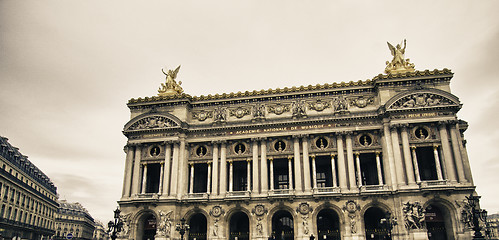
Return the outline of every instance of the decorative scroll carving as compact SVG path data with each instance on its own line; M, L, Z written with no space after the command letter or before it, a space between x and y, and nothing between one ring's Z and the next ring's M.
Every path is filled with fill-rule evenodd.
M209 118L213 117L213 113L210 111L205 111L204 110L197 112L193 112L193 117L194 119L198 119L199 121L203 121L207 119L208 118Z
M172 120L168 118L160 116L150 116L152 117L147 117L139 120L130 126L128 130L134 130L151 129L164 128L175 127L179 125Z
M236 116L237 118L241 118L245 116L245 115L249 115L250 114L250 110L246 108L240 107L236 108L238 109L230 109L230 116Z
M302 100L298 101L294 101L292 104L292 113L293 117L306 117L306 109L305 102Z
M180 68L180 64L174 71L170 70L169 69L167 74L162 68L163 73L166 75L166 82L161 84L161 86L158 90L158 96L169 96L180 95L183 91L182 87L179 86L183 83L179 81L178 85L175 79Z
M357 231L357 224L356 226L357 220L356 222L357 213L360 209L360 207L355 201L351 200L348 200L343 207L343 210L347 212L350 220L350 225L351 233L356 233Z
M400 109L409 108L430 107L440 105L449 105L456 104L449 99L440 95L429 93L416 93L402 98L398 100L391 105L390 105L388 109Z
M284 113L284 112L288 112L290 110L290 106L288 104L284 104L278 103L277 104L268 106L268 109L269 113L273 113L277 115L280 115Z
M346 112L348 109L348 104L346 100L343 96L339 96L333 100L334 111L337 112Z
M416 201L417 202L411 203L409 202L405 203L403 208L404 216L406 224L405 225L407 229L421 229L424 227L425 213L424 209L423 208L420 204L420 203Z
M170 211L166 213L164 211L160 210L159 213L160 217L159 224L157 230L157 235L159 236L163 236L168 237L170 236L171 226L172 222L170 217L173 212L174 211Z
M330 107L330 103L326 101L319 99L318 98L315 102L309 103L309 108L316 111L320 112Z
M414 66L414 64L410 63L410 59L405 59L404 57L406 46L406 41L404 38L403 45L404 45L402 49L402 42L401 44L397 44L396 47L387 42L389 48L393 57L392 62L386 61L386 64L385 73L389 74L400 73L413 72L415 71Z
M361 97L354 98L350 100L350 104L356 106L360 108L363 108L370 104L372 104L374 103L374 99L373 97L369 97L359 96Z
M254 119L264 119L265 117L265 105L261 104L257 104L257 105L253 107L253 115Z
M213 117L215 122L226 122L227 118L227 113L226 108L222 107L219 107L214 110L214 112Z

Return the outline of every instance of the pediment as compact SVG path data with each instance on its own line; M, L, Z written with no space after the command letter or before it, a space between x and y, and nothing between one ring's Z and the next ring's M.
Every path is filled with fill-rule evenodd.
M173 116L169 116L162 114L147 114L145 115L141 115L129 121L125 126L124 131L134 131L153 130L168 129L179 128L181 127L181 123L179 119Z
M416 90L408 91L398 94L388 101L385 106L387 110L417 109L422 108L444 107L451 106L460 107L459 99L455 96L447 92L441 90L435 89L422 89L420 90Z

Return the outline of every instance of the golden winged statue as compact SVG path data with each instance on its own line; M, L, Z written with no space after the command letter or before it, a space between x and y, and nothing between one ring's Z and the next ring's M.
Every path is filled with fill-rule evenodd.
M392 44L391 45L388 41L387 43L393 57L392 61L386 61L386 64L385 73L389 74L392 73L398 73L413 72L415 71L414 66L415 65L409 62L410 60L404 58L405 51L406 47L406 41L404 38L404 40L401 44L397 44L395 48ZM403 43L403 47L402 49L402 45Z
M180 86L182 82L180 80L178 84L175 80L180 68L180 64L175 70L168 70L167 73L162 69L162 71L166 76L166 82L161 84L161 86L158 90L158 96L169 96L180 95L183 91L182 87Z

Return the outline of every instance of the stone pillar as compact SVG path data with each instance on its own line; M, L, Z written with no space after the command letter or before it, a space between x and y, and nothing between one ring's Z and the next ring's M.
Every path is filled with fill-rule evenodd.
M269 187L268 180L268 171L267 166L266 141L267 140L263 139L261 141L261 150L260 167L261 167L260 171L261 177L260 175L261 183L261 193L263 194L267 194L268 190L268 185Z
M170 173L171 159L172 153L171 149L171 145L169 142L165 142L165 156L164 163L163 184L163 189L162 191L163 195L168 195L170 190ZM173 172L173 174L176 174L176 172Z
M229 192L233 192L233 161L231 160L227 161L229 162Z
M124 179L122 193L122 197L129 197L130 195L130 189L132 178L131 180L132 175L133 157L134 149L135 148L130 145L126 145L128 146L125 146L126 156L125 168L124 173Z
M313 189L317 189L317 179L316 162L316 156L314 155L311 156L312 160L312 168L313 184Z
M252 188L251 189L252 184L251 177L251 159L247 159L247 191L250 192Z
M146 190L147 178L147 164L143 164L142 166L143 170L142 177L142 182L141 193L144 194L145 194Z
M447 175L447 179L452 183L456 183L456 173L455 173L453 161L450 147L448 134L447 131L446 124L443 122L439 122L439 130L442 146L444 162Z
M346 134L346 138L347 156L348 174L350 190L354 190L357 186L356 187L355 167L353 154L352 137L352 133L350 132Z
M345 158L343 146L343 137L341 134L337 134L336 139L337 137L337 141L338 161L338 165L339 181L339 185L342 191L346 191L347 189L347 180L348 182L346 171Z
M300 155L300 150L299 139L297 136L293 136L293 142L294 156L294 160L295 180L295 186L296 192L300 192L303 191L302 178L302 171Z
M292 190L293 188L293 176L292 161L292 157L288 157L288 179L289 183L288 186L289 190Z
M141 181L140 176L141 166L140 161L141 163L141 146L136 144L135 151L134 161L133 174L131 178L132 180L132 195L135 195L139 193L139 190Z
M403 150L405 166L408 184L413 186L415 185L415 181L414 177L415 173L413 167L411 154L409 144L409 139L408 130L406 125L403 125L401 130L401 134Z
M395 163L397 178L398 182L396 183L400 186L405 185L404 168L403 168L401 151L400 148L399 138L397 126L392 126L391 129L391 139L393 147L394 159Z
M383 159L387 159L389 168L391 185L393 190L397 190L398 188L396 171L395 166L394 159L393 154L394 156L393 148L389 126L388 123L390 121L385 119L384 122L383 130L384 140L386 147L387 156Z
M187 189L188 181L187 177L188 169L188 165L186 157L185 138L186 137L183 136L179 137L180 142L179 147L179 181L177 187L177 199L179 199L184 195L187 193Z
M357 184L359 187L362 186L362 176L360 162L360 153L356 152L355 155L356 166L357 176Z
M382 185L384 184L383 182L383 178L381 164L380 156L380 152L376 152L375 155L376 153L376 162L378 178L378 185Z
M162 195L164 178L164 162L161 162L160 165L160 177L158 193L160 195Z
M420 171L419 172L419 167L417 159L416 148L415 146L411 146L412 156L413 164L414 166L414 170L416 175L416 181L417 183L421 182Z
M434 151L434 156L436 169L437 175L438 180L443 180L442 171L441 167L440 162L438 151L438 145L434 145L433 147Z
M194 164L192 163L188 164L190 165L190 171L189 190L189 194L193 194L194 177Z
M335 159L335 155L333 154L331 154L331 163L332 179L333 187L338 187L337 181L336 170Z
M256 139L252 139L252 146L253 160L252 158L253 166L252 171L253 177L252 192L258 195L259 191L260 180L259 173L258 154L258 142Z
M221 157L220 162L221 162L220 167L220 195L224 197L227 190L227 167L226 162L227 164L226 153L226 143L221 143L221 147L220 152Z
M171 172L170 194L170 196L176 196L177 194L178 177L179 165L179 146L178 142L174 142L173 145L172 167Z
M218 175L219 169L218 171L219 165L218 157L219 153L219 147L218 143L214 142L212 142L212 154L213 152L212 159L213 164L212 175L212 180L211 195L218 195L219 179L219 173Z
M273 162L273 158L269 158L269 164L270 180L270 190L273 191L274 189L274 179Z
M464 166L465 176L470 184L473 185L474 185L472 175L467 152L465 144L466 142L467 141L463 140L459 125L457 122L456 126L457 130L458 143L461 153L462 161Z
M303 161L304 183L304 190L306 193L310 193L311 191L311 183L310 174L311 176L310 167L309 155L308 146L308 136L304 136L302 139L302 143Z
M211 191L210 186L211 188L211 180L212 176L211 167L211 162L207 162L207 169L208 167L207 172L207 193L209 194Z
M458 142L458 136L459 132L455 123L450 126L451 139L454 156L456 166L459 180L460 183L466 183L468 182L465 176L463 160L462 159L460 148Z

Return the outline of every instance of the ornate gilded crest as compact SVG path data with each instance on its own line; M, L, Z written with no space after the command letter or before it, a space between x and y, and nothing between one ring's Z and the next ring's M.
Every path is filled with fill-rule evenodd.
M245 115L249 115L250 114L250 110L246 108L240 107L236 108L238 109L230 109L230 116L236 116L237 118L241 118L245 116Z
M220 217L223 213L224 215L224 211L221 206L214 206L210 211L210 215L212 215L214 217Z
M268 111L277 115L280 115L284 113L284 112L288 112L290 109L289 105L285 104L278 103L274 105L269 105L268 107Z
M260 204L259 204L255 206L253 210L252 208L252 213L255 214L255 215L260 217L267 213L267 210L264 205Z
M300 203L296 210L298 212L302 214L302 215L306 215L307 214L312 210L309 204L307 203Z
M213 115L211 111L205 111L204 110L197 112L193 112L193 117L194 119L198 119L199 121L203 121L207 119L207 118L211 118Z
M326 101L319 99L318 98L315 102L309 103L309 108L316 111L320 112L330 107L330 103Z

